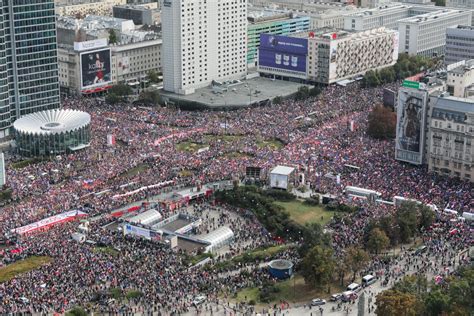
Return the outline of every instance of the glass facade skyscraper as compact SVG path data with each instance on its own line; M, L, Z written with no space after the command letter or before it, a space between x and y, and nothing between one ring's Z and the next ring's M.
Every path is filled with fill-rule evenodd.
M54 4L54 0L0 0L0 132L0 139L4 138L9 135L12 123L23 115L43 110L60 108L59 91L56 30Z

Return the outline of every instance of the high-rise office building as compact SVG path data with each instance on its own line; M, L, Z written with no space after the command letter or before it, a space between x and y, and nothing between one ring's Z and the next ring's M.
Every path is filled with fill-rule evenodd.
M464 60L470 60L474 59L474 26L469 26L455 25L457 26L448 27L446 31L446 44L445 63L450 64L458 62Z
M26 114L59 107L59 92L56 31L55 23L54 0L0 0L0 139L4 138L9 135L10 129L14 120Z
M214 80L220 81L240 78L246 75L247 61L246 62L247 47L247 0L163 0L162 9L162 23L163 45L162 58L164 82L164 90L180 94L191 94L197 89L208 85Z

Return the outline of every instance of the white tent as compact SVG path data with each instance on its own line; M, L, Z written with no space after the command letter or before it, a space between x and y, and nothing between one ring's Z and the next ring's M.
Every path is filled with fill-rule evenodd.
M211 232L207 235L200 239L206 242L210 243L210 245L206 247L206 252L211 252L231 243L234 238L234 234L232 230L228 227L227 226L223 226Z
M290 182L290 178L293 173L295 169L296 168L285 166L276 166L270 173L270 187L275 188L286 189L284 190L288 189L288 185Z
M148 225L153 223L162 219L162 215L156 210L155 209L151 209L151 210L146 211L135 216L131 218L127 219L127 221L131 223L135 223L144 225Z

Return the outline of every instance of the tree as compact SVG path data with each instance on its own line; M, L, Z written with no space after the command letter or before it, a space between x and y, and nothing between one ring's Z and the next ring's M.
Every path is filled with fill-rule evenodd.
M281 96L277 96L273 99L272 103L276 105L280 105L283 101L282 97Z
M404 293L394 290L386 290L376 296L376 305L377 307L375 313L380 316L397 316L401 315L406 316L414 316L418 314L420 308L420 304L416 297L412 294Z
M66 313L66 316L87 316L88 314L84 309L78 306L77 306L73 308L73 309Z
M398 209L396 213L396 217L397 223L400 229L400 238L402 243L408 242L410 238L414 237L417 230L418 225L417 214L418 205L414 202L403 202Z
M435 5L438 6L446 6L446 0L435 0Z
M158 83L160 82L159 77L159 75L157 71L153 69L147 73L147 76L151 83Z
M121 102L125 102L126 100L126 96L132 94L132 90L130 86L127 85L122 83L118 83L110 88L106 97L106 102L110 103L111 104L115 104Z
M330 248L317 245L312 248L306 255L303 259L301 267L304 276L305 282L312 285L316 288L322 289L321 288L327 285L331 282L332 276L334 271L335 261L333 258L333 252Z
M448 312L450 307L449 296L445 294L439 289L435 290L428 292L424 300L425 309L428 315L440 315Z
M381 70L380 69L379 75L380 81L383 83L390 83L395 81L396 79L396 75L394 70L393 67L388 67Z
M322 246L329 247L331 243L331 239L329 235L325 233L323 227L318 223L312 223L306 225L303 234L303 243L300 248L300 253L302 257L306 255L308 251L317 245Z
M376 87L380 85L381 83L380 79L377 72L378 71L370 70L365 74L361 82L362 87Z
M375 228L369 233L369 237L367 243L367 248L372 252L376 254L377 254L384 249L389 245L389 240L386 234L379 228Z
M131 95L133 91L132 92L132 88L128 85L123 83L117 83L110 88L108 92L114 94L115 94L118 96L124 96Z
M358 271L360 271L366 264L369 260L369 254L364 250L360 248L354 247L350 247L346 249L346 253L344 259L344 261L346 265L353 273L353 275L352 279L354 280Z
M374 138L381 139L391 139L395 138L396 134L396 123L397 119L396 115L393 111L386 107L382 106L376 106L369 115L368 120L368 124L367 131L368 135Z
M321 89L317 86L315 86L309 90L309 96L315 97L316 96L320 94L321 93Z
M298 90L295 95L295 100L299 101L308 98L309 94L310 94L309 87L307 86L302 86L298 88Z
M385 232L385 233L390 240L390 245L395 246L399 243L400 239L400 236L399 227L394 217L389 215L387 216L381 217L379 220L378 225L383 232Z
M140 101L146 104L153 105L159 105L161 102L161 100L159 92L155 90L151 90L147 91L143 91L140 93L139 100Z
M114 44L118 43L118 40L117 35L114 29L110 29L109 32L109 44Z
M110 92L106 95L105 99L107 103L112 104L116 104L122 101L123 99L123 98L113 93L110 93Z
M435 214L431 208L425 205L421 205L423 206L419 206L419 208L420 214L418 223L419 229L425 229L425 230L430 227L433 223L435 218Z
M404 276L402 280L398 282L393 286L393 290L396 290L400 292L414 295L420 298L427 293L428 283L427 278L423 275L418 274L414 275Z

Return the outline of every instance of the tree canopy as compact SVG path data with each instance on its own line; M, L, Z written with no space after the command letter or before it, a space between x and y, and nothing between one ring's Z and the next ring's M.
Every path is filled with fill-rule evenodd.
M375 106L369 115L368 120L367 132L369 136L379 139L394 139L396 135L396 124L397 120L396 113L387 107L381 106Z

